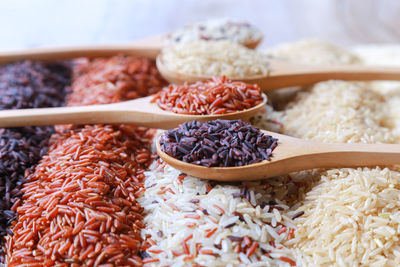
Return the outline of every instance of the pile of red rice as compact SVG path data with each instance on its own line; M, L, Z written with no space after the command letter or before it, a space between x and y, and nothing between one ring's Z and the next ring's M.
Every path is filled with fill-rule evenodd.
M218 78L214 77L212 79L202 82L197 82L192 84L176 85L172 84L164 88L153 97L152 102L156 102L162 109L182 114L203 115L211 115L231 113L254 107L262 102L262 95L260 87L255 84L249 84L237 81L232 81L224 76Z

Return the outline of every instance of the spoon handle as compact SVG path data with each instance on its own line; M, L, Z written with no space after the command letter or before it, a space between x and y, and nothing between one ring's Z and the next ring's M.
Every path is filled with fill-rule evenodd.
M105 123L117 123L119 119L119 115L120 111L116 109L113 109L113 105L93 105L89 106L69 107L46 108L11 110L6 110L0 111L0 127L9 127L32 126L52 125L61 124L82 124Z
M156 36L147 39L135 41L130 43L123 44L109 45L87 46L58 47L48 48L36 48L17 51L8 51L0 52L0 64L3 64L21 60L37 60L48 61L70 59L80 57L85 57L89 58L114 56L119 54L130 55L145 57L152 59L156 58L163 46L162 36Z
M284 62L280 62L277 60L272 60L271 65L272 70L269 75L264 78L259 80L258 83L260 87L267 91L283 87L298 86L305 86L328 80L362 81L381 80L400 80L400 67L360 66L353 65L343 66L318 66L302 65Z
M400 144L328 144L303 141L298 141L304 143L291 151L290 152L290 147L283 146L279 157L281 157L285 164L279 164L286 170L281 174L309 169L318 168L354 167L369 166L387 166L400 164ZM266 165L268 168L273 166ZM282 172L282 169L278 171ZM277 151L279 148L278 144Z

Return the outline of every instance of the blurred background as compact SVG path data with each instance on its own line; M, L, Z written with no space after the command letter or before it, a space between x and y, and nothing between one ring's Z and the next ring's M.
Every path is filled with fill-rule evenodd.
M118 43L148 37L177 29L188 23L201 21L210 18L227 17L251 22L263 31L265 37L262 47L267 47L304 38L317 38L345 45L368 43L400 43L400 37L400 1L396 0L235 0L56 0L0 0L0 50L7 50L33 47L69 45Z

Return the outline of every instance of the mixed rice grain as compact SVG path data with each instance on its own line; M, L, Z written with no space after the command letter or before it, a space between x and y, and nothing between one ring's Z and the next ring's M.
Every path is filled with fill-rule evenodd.
M289 176L281 177L266 181L230 184L224 183L217 183L184 175L174 168L159 161L153 164L146 176L145 184L146 190L143 196L139 200L147 215L144 220L147 226L142 231L142 237L147 240L146 251L151 258L157 260L152 266L168 265L181 266L246 266L284 265L288 262L293 263L295 259L289 249L281 244L286 240L291 240L294 236L295 223L292 219L295 213L289 210L290 199L299 193L292 190L295 185Z
M151 166L151 172L146 173L146 193L139 200L147 213L145 220L147 226L142 233L143 238L152 239L148 244L147 255L158 263L151 266L164 265L189 266L197 265L210 266L324 266L370 265L389 266L398 266L400 257L397 244L398 235L397 218L398 208L392 200L397 199L396 194L399 173L396 167L385 169L376 168L317 170L304 171L264 181L231 184L217 183L186 176L161 161ZM356 83L336 81L329 81L318 84L300 92L296 90L279 112L268 106L267 111L253 120L258 126L302 138L326 142L399 143L399 122L398 108L400 101L400 85L391 84L391 90L385 90L382 83ZM348 64L361 63L360 58L350 52L342 50L333 45L316 42L304 42L297 60L317 64ZM285 51L292 52L287 57L296 60L296 43L292 48L284 46L281 55L285 58ZM278 249L268 251L267 246L273 239ZM267 223L260 219L263 215L272 217ZM262 210L267 206L273 207L271 213ZM241 251L234 245L239 243L246 251ZM262 232L264 228L268 231L265 237Z
M400 257L398 242L399 220L397 202L400 178L398 167L318 170L310 170L261 181L241 183L220 183L194 178L181 173L159 160L153 164L148 172L143 172L151 160L150 146L153 130L124 126L97 125L64 130L24 187L23 203L18 206L19 220L14 223L15 235L8 235L8 249L9 265L31 263L38 265L60 263L67 265L106 263L131 265L164 266L335 266L360 265L398 266ZM295 91L294 96L279 112L267 106L267 112L254 121L261 127L269 128L302 138L327 142L400 143L398 105L400 101L400 84L391 84L390 91L380 83L357 83L329 81L320 83L301 92ZM88 103L97 103L93 92L98 95L101 103L115 102L127 98L131 89L127 89L127 69L116 63L131 61L113 58L84 66L79 73L90 73L76 85L76 97L71 96L71 105L79 105L79 97ZM330 46L315 44L302 46L300 61L319 59L315 64L354 63L356 56ZM86 79L99 81L92 91L85 90ZM104 76L117 78L113 81L96 77L96 68ZM296 47L284 49L296 55ZM117 76L119 69L126 74Z
M139 252L141 245L140 229L144 227L141 213L142 209L136 200L144 191L143 185L144 171L152 160L149 143L155 131L143 128L121 125L95 125L71 128L60 126L58 135L54 135L55 142L37 167L34 173L29 176L23 188L22 204L17 207L18 221L13 224L14 235L7 236L7 258L8 266L27 264L34 266L65 264L74 266L83 265L90 266L104 264L139 266L143 264ZM98 59L80 64L72 85L72 91L68 101L68 105L77 105L111 103L152 93L165 85L155 68L154 62L133 57L116 56L109 59Z
M16 219L15 207L18 203L22 194L20 190L21 186L25 181L25 177L32 172L36 164L47 151L47 146L50 136L54 131L54 127L28 127L0 129L0 242L3 246L3 237L7 234L12 234L11 230L8 228L11 222ZM70 66L66 63L46 63L27 61L5 65L0 67L0 110L12 109L33 108L54 107L63 105L66 91L70 83L70 77L71 73ZM4 262L3 247L0 250L0 263Z

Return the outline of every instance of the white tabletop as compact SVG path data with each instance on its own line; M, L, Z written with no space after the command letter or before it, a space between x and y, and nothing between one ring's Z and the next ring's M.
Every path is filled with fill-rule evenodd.
M44 46L115 43L124 42L170 31L188 23L219 17L229 17L249 21L263 30L265 36L264 47L309 37L315 37L342 44L377 43L389 43L400 42L400 29L397 24L400 13L400 1L391 0L0 0L0 49L5 50L21 48Z

